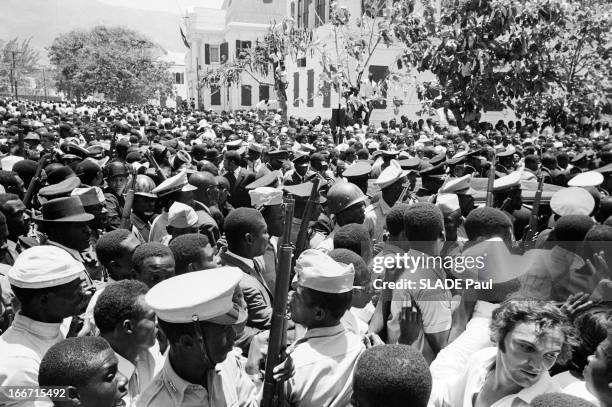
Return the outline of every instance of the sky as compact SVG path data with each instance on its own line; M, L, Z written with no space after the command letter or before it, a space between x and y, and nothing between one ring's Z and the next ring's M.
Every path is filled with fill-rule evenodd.
M187 8L197 6L211 8L220 8L224 0L97 0L103 3L118 6L128 7L138 9L142 9L160 11L170 12L182 15Z

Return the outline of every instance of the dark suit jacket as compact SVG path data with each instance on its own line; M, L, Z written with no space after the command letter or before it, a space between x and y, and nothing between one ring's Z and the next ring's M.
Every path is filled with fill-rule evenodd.
M250 196L246 190L246 186L255 181L255 175L254 173L243 168L241 168L240 172L234 183L231 179L227 179L230 181L230 195L227 200L234 208L243 207L251 207L251 203Z
M258 275L255 270L243 262L224 252L220 254L221 265L226 266L239 267L243 272L243 277L239 284L247 305L248 316L244 330L236 340L236 346L240 347L246 355L253 336L264 330L270 329L272 316L273 312L272 307L272 292Z

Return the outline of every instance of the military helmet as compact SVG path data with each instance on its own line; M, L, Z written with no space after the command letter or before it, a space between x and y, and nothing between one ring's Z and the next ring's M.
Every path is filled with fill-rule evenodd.
M109 179L118 176L126 176L126 177L130 175L130 171L128 166L125 162L118 160L113 160L106 165L104 169L104 175L106 179Z
M157 198L157 195L151 192L156 186L155 182L147 175L138 174L136 180L134 190L135 195L137 195L152 198Z
M349 182L339 182L332 185L327 194L327 205L331 214L337 214L350 207L358 203L366 201L366 196L358 186Z

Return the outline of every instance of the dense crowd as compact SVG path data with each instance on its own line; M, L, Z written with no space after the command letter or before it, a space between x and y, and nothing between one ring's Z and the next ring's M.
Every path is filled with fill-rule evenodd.
M612 140L608 123L581 117L553 123L530 120L491 123L458 121L445 104L437 118L412 120L404 116L376 126L351 117L341 124L323 119L283 118L281 110L219 112L96 103L57 103L0 100L0 406L260 406L264 392L264 372L277 300L282 304L284 272L291 276L285 326L286 356L273 370L278 405L313 407L612 406ZM279 258L288 246L295 251L289 269Z

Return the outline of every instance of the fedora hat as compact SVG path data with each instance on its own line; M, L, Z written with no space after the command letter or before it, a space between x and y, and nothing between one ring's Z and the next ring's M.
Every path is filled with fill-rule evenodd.
M35 216L35 220L46 222L60 222L64 223L71 222L87 222L93 220L94 218L93 214L86 213L79 197L77 196L70 196L49 200L42 205L42 216Z

